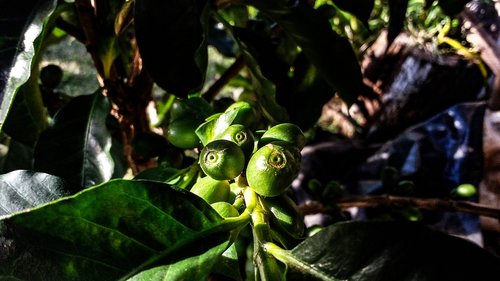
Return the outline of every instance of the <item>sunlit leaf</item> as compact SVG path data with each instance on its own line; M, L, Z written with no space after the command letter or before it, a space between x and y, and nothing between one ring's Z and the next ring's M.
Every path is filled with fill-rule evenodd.
M38 173L26 170L18 170L6 174L0 175L0 216L9 215L16 212L31 208L33 208L79 191L82 188L70 184L66 182L61 178L43 173Z
M31 73L32 63L40 46L40 36L43 32L45 21L52 13L56 7L57 1L53 0L47 1L30 1L26 0L24 5L2 5L1 8L4 16L0 17L0 25L6 25L2 30L8 30L12 33L0 34L0 60L2 67L0 75L0 130L3 125L12 103L20 86L22 86L29 78ZM3 17L10 16L12 20ZM21 36L18 35L21 31Z
M54 125L41 134L35 149L35 170L59 176L77 184L87 187L107 181L112 177L114 170L114 162L111 156L110 151L112 142L111 135L106 127L106 119L110 110L110 105L107 99L100 92L92 95L82 96L73 99L55 116Z

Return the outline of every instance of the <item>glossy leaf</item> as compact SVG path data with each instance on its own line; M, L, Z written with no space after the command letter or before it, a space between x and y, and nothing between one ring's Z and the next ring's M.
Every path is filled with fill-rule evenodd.
M168 92L180 97L185 97L191 92L201 89L204 82L208 58L207 44L209 1L203 0L171 0L165 1L135 0L134 18L137 42L143 60L144 66L159 86Z
M143 181L114 180L104 184L90 188L70 197L66 197L34 209L30 209L3 218L0 239L4 245L0 249L2 260L0 267L0 278L17 278L16 280L97 280L115 280L129 275L133 276L144 270L163 264L176 264L206 251L215 255L210 249L220 249L224 243L230 240L230 231L240 225L228 225L223 223L223 219L207 204L192 193L174 188L162 183ZM185 268L202 267L201 259L193 258L193 264L187 264Z
M355 222L339 223L325 228L290 251L279 251L289 262L290 269L289 280L355 280L359 281L396 280L400 281L429 280L496 280L500 274L500 259L474 244L461 238L450 236L415 223L380 222Z
M358 18L366 27L374 6L375 0L332 0L333 3L339 8L352 14Z
M0 34L0 60L2 67L0 75L0 130L3 125L12 103L20 87L27 81L31 73L32 63L40 46L39 38L43 31L45 21L55 10L57 1L53 0L47 1L30 1L26 0L24 5L14 5L6 4L1 6L3 15L0 19L0 25L6 25L2 30L8 30L7 34ZM3 17L11 17L12 21L9 20ZM21 37L19 32L22 33Z
M88 187L109 180L114 173L114 162L110 154L112 141L111 136L106 127L106 119L110 110L110 105L106 97L99 93L83 96L75 98L55 116L54 125L41 134L35 150L35 170L59 176L84 187Z
M203 145L207 144L211 141L217 136L223 133L234 121L238 114L238 108L234 108L234 109L227 111L223 113L214 115L213 117L208 119L196 129L196 134L200 139Z
M26 170L18 170L6 174L0 175L0 216L10 215L10 214L41 205L71 194L75 193L82 188L69 184L62 179L58 177L43 173L39 173Z
M330 85L332 87L337 90L339 95L346 103L350 105L356 101L357 97L363 93L362 77L360 67L355 54L347 38L341 37L333 31L330 24L326 18L322 16L318 11L300 1L293 5L289 4L285 1L245 0L244 3L255 7L281 25L286 32L291 36Z

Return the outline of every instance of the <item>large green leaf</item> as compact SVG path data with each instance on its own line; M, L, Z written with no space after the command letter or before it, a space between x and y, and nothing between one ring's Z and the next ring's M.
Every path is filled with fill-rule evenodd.
M4 218L0 225L1 240L0 255L2 262L0 266L0 279L33 280L113 280L130 275L135 275L144 270L169 262L173 265L187 258L192 264L185 264L186 269L204 266L205 259L190 258L204 252L219 251L225 240L230 241L230 231L240 226L241 223L225 224L223 219L202 199L187 191L181 190L159 182L135 181L117 179L95 187L90 188L70 197L66 197L34 209L29 209Z
M167 0L163 1L145 0L136 0L134 12L135 27L138 46L143 60L144 66L159 86L168 92L184 98L191 92L202 88L206 72L208 57L207 43L209 6L210 1L204 0Z
M13 4L9 2L6 2L0 6L2 13L0 16L0 25L2 32L0 35L0 64L2 68L0 75L0 129L2 127L11 105L19 88L29 79L31 73L32 63L40 46L40 42L39 38L43 31L45 21L52 13L56 7L57 0L43 1L25 0L20 3ZM21 32L22 36L18 33Z
M35 170L59 176L84 187L88 187L109 180L114 173L114 163L110 153L112 141L111 136L106 127L106 119L110 110L110 105L107 99L100 93L77 97L73 99L55 116L54 125L42 133L35 148Z
M60 178L43 173L38 173L26 170L18 170L6 174L0 175L0 216L9 215L15 212L21 211L29 208L33 208L79 191L80 187L69 184Z
M326 80L338 93L343 100L350 105L356 101L357 97L363 93L363 87L361 70L358 61L350 43L347 38L342 37L335 33L327 19L316 10L301 1L294 2L292 6L289 1L243 0L241 2L255 7L281 25L286 32L292 37Z
M465 281L476 280L489 281L498 280L500 273L500 259L474 244L461 238L450 236L416 223L374 222L353 222L339 223L326 228L315 235L307 239L291 251L278 250L279 258L288 260L291 268L289 274L290 280L330 280L385 281L392 280L397 281L434 280L461 280Z

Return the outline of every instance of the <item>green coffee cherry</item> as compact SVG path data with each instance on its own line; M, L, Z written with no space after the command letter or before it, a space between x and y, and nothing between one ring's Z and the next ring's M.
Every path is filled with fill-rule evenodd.
M183 150L176 147L168 147L164 152L159 155L158 160L158 164L161 166L169 167L180 168L183 166L185 155Z
M258 194L269 197L276 196L284 192L298 175L300 168L301 155L299 150L294 146L292 146L285 142L272 142L260 148L253 154L248 163L246 171L246 176L249 186Z
M243 125L239 124L233 124L226 129L222 134L217 137L217 139L223 139L232 141L238 145L243 151L245 155L246 159L249 159L254 149L254 140L253 133L247 128Z
M206 174L214 179L221 180L226 180L233 179L243 171L245 163L245 157L243 152L237 144L231 141L225 140L216 140L207 144L201 151L199 160L200 166L205 173Z
M477 193L477 191L474 185L470 184L461 184L456 188L454 193L458 196L464 198L469 198L475 196Z
M195 96L187 99L175 99L170 110L170 118L171 122L181 119L192 119L203 120L207 117L214 113L211 106L204 98Z
M267 209L271 212L271 228L279 228L284 231L290 236L294 238L300 238L303 236L305 228L304 219L297 206L293 200L286 194L282 194L275 197L267 198L264 200Z
M216 202L211 204L211 207L216 210L219 215L224 218L233 217L235 217L239 216L239 213L236 208L232 205L226 202Z
M186 149L191 149L196 147L199 145L200 141L195 131L197 127L202 123L195 119L184 118L186 119L179 119L170 123L167 130L166 135L167 140L173 145L179 148Z
M282 141L287 142L298 147L300 151L305 146L306 140L305 136L302 131L297 125L290 123L281 123L270 128L263 134L259 141L259 147L260 147L274 141Z
M226 202L229 198L230 192L230 188L228 180L216 180L212 178L207 176L208 177L199 178L193 186L190 191L195 194L204 199L207 203L211 204L217 202Z

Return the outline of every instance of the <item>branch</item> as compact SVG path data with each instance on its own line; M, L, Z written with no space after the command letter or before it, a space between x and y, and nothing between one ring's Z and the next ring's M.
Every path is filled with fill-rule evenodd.
M202 96L208 101L212 101L227 83L236 76L245 65L245 61L243 57L239 55L233 63L221 76L218 80L214 82L214 83Z
M354 207L376 208L379 207L417 207L415 208L437 211L460 212L470 213L481 216L491 217L500 219L500 209L487 206L482 204L466 201L449 200L432 198L428 199L424 198L391 196L387 195L375 196L362 195L358 196L353 196L349 198L343 198L334 201L334 204L341 209L346 209ZM325 212L327 207L317 203L310 203L300 207L304 214L304 215Z

